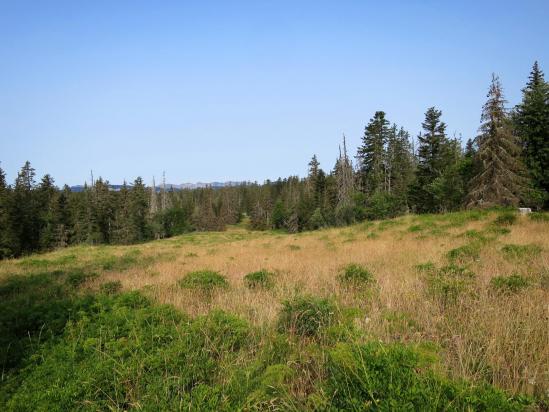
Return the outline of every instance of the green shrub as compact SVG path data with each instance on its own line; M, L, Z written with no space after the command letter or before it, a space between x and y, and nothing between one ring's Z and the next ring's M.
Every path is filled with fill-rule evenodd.
M417 224L415 225L413 225L408 228L408 232L415 233L415 232L419 232L425 229L423 225Z
M503 293L516 293L528 287L530 283L528 279L518 274L514 274L509 276L498 276L491 279L490 283L494 289L498 292Z
M504 212L498 215L494 221L494 225L495 224L499 226L509 226L515 224L517 220L517 216L516 213L508 211L509 212Z
M506 227L494 226L489 226L486 230L487 232L496 236L505 235L511 233L511 231L510 229Z
M471 271L464 267L452 264L429 273L427 276L428 289L430 293L444 304L448 304L454 302L458 297L461 294L470 288L473 284L475 274Z
M122 283L119 281L110 281L100 285L100 290L102 293L109 294L109 295L118 293L122 288Z
M475 387L465 382L451 381L439 376L429 367L431 362L418 352L399 344L387 345L372 342L363 345L339 344L329 352L326 370L327 378L321 392L318 409L340 411L435 411L444 410L467 411L471 410L496 411L522 411L530 401L522 398L513 399L503 392L485 385Z
M4 410L133 410L137 405L144 410L242 410L243 400L229 396L220 376L227 369L234 369L241 350L251 341L250 330L246 322L234 316L216 311L192 321L167 306L155 306L136 292L114 296L99 295L88 305L75 313L65 328L62 337L49 345L42 345L37 359L29 362L17 385L12 385Z
M431 262L427 262L425 263L419 264L415 266L415 268L418 272L431 273L436 270L436 266Z
M180 287L188 289L195 289L204 292L211 292L216 289L227 288L229 285L225 277L217 272L209 270L202 270L188 273L186 276L178 281Z
M530 259L540 255L542 250L540 246L535 244L520 245L512 244L508 244L503 246L501 250L504 256L508 259Z
M337 278L338 282L344 287L357 288L363 288L368 287L375 283L375 278L366 268L361 265L352 263L353 264L349 264L343 268Z
M531 220L538 222L549 222L549 213L545 212L533 212L528 215Z
M289 332L297 335L313 337L318 336L323 329L329 326L334 322L336 314L336 308L331 300L307 295L305 296L297 296L292 299L284 301L282 309L279 315L278 324L278 330L282 332Z
M244 281L247 287L251 289L260 288L266 289L270 289L274 286L274 282L273 278L275 274L266 270L261 270L259 271L249 273L244 277Z
M290 244L289 246L288 244L289 249L293 251L297 251L302 249L301 248L299 245Z
M465 262L473 260L478 260L480 257L480 250L481 248L479 242L473 242L451 250L447 254L447 258L452 262Z
M92 273L88 273L80 269L79 270L75 270L70 272L67 274L65 282L70 286L75 288L82 285L87 279L97 276L96 274Z

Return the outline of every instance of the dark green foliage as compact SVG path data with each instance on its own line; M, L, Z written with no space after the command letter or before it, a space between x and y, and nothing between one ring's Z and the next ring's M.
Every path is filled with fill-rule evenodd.
M479 260L480 257L481 243L477 241L478 242L473 242L454 249L450 250L447 254L448 259L453 262L461 262L461 263L469 261Z
M523 94L522 102L516 108L513 118L516 132L520 139L523 150L523 158L536 188L541 191L546 202L549 202L549 90L549 86L544 79L543 73L539 67L538 62L535 62L529 77L526 87L522 90Z
M459 296L468 290L473 286L475 278L475 274L465 267L453 264L437 269L428 271L426 275L427 286L430 294L439 300L444 305L450 304L456 301Z
M320 208L316 208L313 213L309 219L307 226L309 230L315 230L320 229L327 226L326 220L325 219Z
M518 274L514 274L509 276L497 276L491 279L490 284L494 290L500 293L516 293L526 288L530 285L530 281L526 278Z
M229 285L225 277L217 272L209 270L202 270L188 273L185 277L178 281L180 287L188 289L194 289L206 292L211 292L217 289L227 288Z
M513 133L510 120L506 112L502 87L498 77L493 75L491 85L487 96L488 100L484 105L481 120L480 134L477 138L478 150L476 154L476 160L479 165L479 172L472 178L466 201L468 207L517 206L524 197L528 183L520 156L520 148Z
M355 289L360 289L369 287L375 283L375 279L373 275L366 268L361 265L357 264L349 264L343 268L337 278L338 282L344 287L347 287Z
M222 397L223 387L219 379L222 364L234 358L249 341L249 327L242 320L218 311L190 322L172 309L162 306L152 307L146 299L135 293L110 298L99 296L90 308L77 314L65 327L61 341L40 348L40 362L33 361L20 378L20 384L14 388L4 410L29 410L38 406L42 409L62 410L83 409L87 410L126 409L138 404L145 410L175 410L192 407L201 410L231 410L230 402L239 400Z
M359 175L363 187L366 193L373 194L385 190L385 147L388 139L389 131L389 122L385 117L384 111L377 111L366 127L362 142L362 146L358 147L357 157L360 166Z
M321 332L335 321L336 313L336 308L333 302L328 299L307 295L305 296L297 296L292 299L284 301L282 309L279 315L278 324L279 331L284 332L289 332L301 336L313 337L319 336Z
M446 136L446 124L441 121L442 112L431 106L425 113L425 119L422 124L423 132L418 136L419 144L417 158L417 179L410 191L418 212L439 212L455 207L456 200L451 198L456 192L459 199L459 191L462 184L459 180L458 165L461 154L458 142L449 140Z
M464 382L452 382L436 374L429 368L429 364L418 352L398 344L388 345L377 343L370 343L362 345L338 344L329 354L327 365L328 376L324 389L326 402L319 405L318 410L359 411L379 410L384 411L434 411L445 410L458 411L473 410L522 411L529 402L524 399L511 399L504 393L484 385L475 387Z
M274 273L270 272L266 270L262 270L258 271L249 273L244 277L244 281L247 287L251 289L261 288L266 289L271 289L274 285Z
M401 208L400 200L395 196L388 193L377 192L370 197L367 203L366 212L366 217L371 220L375 220L392 218L396 216L400 213L400 206Z
M545 212L534 212L529 214L529 218L534 221L539 222L549 222L549 213Z
M517 219L517 217L516 213L512 212L503 212L498 215L494 221L494 225L495 224L499 226L510 226L516 223Z
M507 259L514 259L518 260L531 259L535 257L540 255L542 248L538 245L534 244L520 245L512 244L508 244L503 246L501 250L504 255Z
M100 285L100 290L101 292L109 295L118 293L122 288L122 283L119 281L110 281Z

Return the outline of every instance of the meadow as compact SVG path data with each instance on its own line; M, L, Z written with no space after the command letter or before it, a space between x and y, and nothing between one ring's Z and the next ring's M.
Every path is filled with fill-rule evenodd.
M389 220L365 222L351 226L291 234L273 231L249 231L244 222L223 232L198 232L132 246L79 246L0 262L0 410L406 410L546 410L549 406L549 215L537 212L524 217L506 209L430 215L409 215Z

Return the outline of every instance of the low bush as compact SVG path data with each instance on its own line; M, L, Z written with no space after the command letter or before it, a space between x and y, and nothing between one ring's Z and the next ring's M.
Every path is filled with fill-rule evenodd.
M430 411L447 410L464 411L468 410L501 411L522 411L531 401L527 399L510 397L506 394L487 385L474 386L461 381L451 381L434 373L429 360L416 351L400 344L386 345L377 342L360 345L339 344L328 353L327 372L327 379L321 391L322 395L315 398L317 404L314 410L367 411L373 410L390 411Z
M457 262L461 263L478 260L480 257L480 253L481 247L479 242L473 242L451 250L447 254L447 258L452 262Z
M205 292L212 292L217 289L227 288L229 285L225 277L217 272L209 270L202 270L188 273L186 276L178 281L179 286L186 289L193 289Z
M453 264L452 264L428 273L427 278L428 291L435 297L441 301L444 305L455 302L459 295L468 290L473 285L475 277L475 274L467 268Z
M494 224L500 226L509 226L515 224L517 220L517 216L515 212L507 211L499 214L494 221Z
M282 309L279 315L278 324L278 330L281 332L289 332L301 336L315 337L319 335L323 329L329 326L334 322L336 314L336 308L333 302L328 299L305 295L307 296L297 296L292 299L284 301L282 305Z
M530 259L540 255L542 249L539 245L533 244L521 245L511 244L507 244L502 247L501 251L507 259Z
M102 293L109 294L115 294L119 292L122 288L122 283L119 281L110 281L100 285L100 290Z
M274 285L274 273L268 271L263 269L259 271L249 273L244 277L244 281L246 286L251 289L261 288L266 289L271 289Z
M547 212L533 212L528 215L529 217L532 221L541 222L549 222L549 213Z
M357 264L348 264L341 270L337 278L338 282L344 287L353 288L359 289L368 287L375 283L375 279L371 272L361 265Z
M509 276L498 276L491 279L490 283L494 290L500 293L516 293L526 288L530 285L530 281L526 278L518 274L514 274Z

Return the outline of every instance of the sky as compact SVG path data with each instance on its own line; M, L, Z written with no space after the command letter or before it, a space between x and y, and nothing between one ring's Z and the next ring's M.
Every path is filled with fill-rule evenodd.
M305 176L311 155L316 154L325 171L333 167L343 132L353 155L360 142L365 126L376 110L386 111L389 120L407 129L414 137L419 132L426 108L435 106L442 111L449 136L475 137L492 72L500 76L510 108L519 102L523 88L535 59L549 73L549 1L282 1L50 1L0 0L0 166L11 183L24 162L29 159L39 177L49 172L59 186L81 184L90 179L90 171L116 184L140 176L149 184L154 175L158 183L164 170L169 183L272 179L292 175Z

